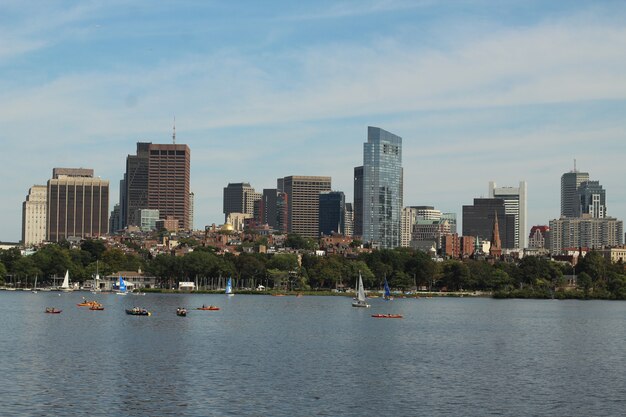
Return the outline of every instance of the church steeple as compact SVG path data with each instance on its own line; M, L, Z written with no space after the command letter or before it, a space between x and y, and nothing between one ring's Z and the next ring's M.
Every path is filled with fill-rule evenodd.
M495 217L492 234L490 251L490 255L495 258L499 258L502 253L501 241L499 231L497 212L495 212Z

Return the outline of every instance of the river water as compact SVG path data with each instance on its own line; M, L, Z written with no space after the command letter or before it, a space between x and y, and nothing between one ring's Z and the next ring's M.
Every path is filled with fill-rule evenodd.
M400 299L389 302L373 298L371 309L352 309L350 299L342 297L277 297L250 295L149 294L145 296L79 293L61 294L56 293L0 292L0 414L10 416L486 416L619 416L626 410L626 302L597 301L503 300L464 298ZM84 297L100 299L106 310L93 311L75 306ZM123 310L136 305L145 307L153 313L150 317L127 316ZM403 313L404 319L374 319L373 313ZM220 311L190 310L203 304L218 304ZM174 310L181 305L190 309L187 317L177 317ZM43 314L46 306L61 308L62 314Z

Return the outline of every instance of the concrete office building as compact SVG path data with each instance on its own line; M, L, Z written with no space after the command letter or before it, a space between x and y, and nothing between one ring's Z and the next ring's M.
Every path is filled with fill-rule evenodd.
M72 237L79 238L93 238L106 235L108 230L109 181L93 177L93 169L54 168L52 179L48 180L47 187L47 240L53 242L59 242Z
M370 243L372 247L387 248L399 247L401 243L401 212L403 207L402 196L402 138L377 127L368 127L368 140L364 145L363 174L363 241Z
M317 176L289 176L277 180L278 190L287 194L288 225L288 233L296 233L301 236L316 239L319 237L319 193L331 191L331 177Z
M583 214L582 217L574 218L569 218L563 217L559 219L554 219L549 222L550 234L550 250L552 254L559 254L564 248L581 248L600 249L607 246L618 246L623 244L623 221L608 217L602 218L594 218L589 214Z
M22 206L22 245L27 246L37 245L45 241L46 237L47 192L47 187L44 185L34 185L29 190L29 192Z
M527 248L527 183L521 180L518 187L497 187L496 183L492 181L489 184L489 198L500 198L504 200L506 215L513 215L515 220L515 234L513 248Z
M190 230L189 217L190 171L190 149L186 144L172 144L150 144L149 149L148 182L148 206L143 208L159 210L160 219L178 220L179 224L178 229Z

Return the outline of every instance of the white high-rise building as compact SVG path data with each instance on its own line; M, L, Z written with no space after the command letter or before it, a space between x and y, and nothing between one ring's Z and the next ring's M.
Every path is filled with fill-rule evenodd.
M404 207L402 211L401 218L401 247L409 247L412 236L413 225L414 225L417 219L417 209L412 207Z
M489 198L500 198L504 200L505 210L505 215L511 214L515 216L515 226L514 247L520 249L527 248L527 183L521 180L518 187L498 187L494 181L489 181Z
M38 245L46 240L46 234L47 194L47 187L44 185L34 185L29 189L29 193L26 199L23 203L22 236L22 241L24 246Z

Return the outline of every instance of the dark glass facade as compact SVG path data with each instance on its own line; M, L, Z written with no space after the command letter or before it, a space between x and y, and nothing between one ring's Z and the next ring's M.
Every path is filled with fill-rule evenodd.
M326 192L319 194L319 234L329 236L334 233L345 234L345 196L343 192Z
M472 236L486 240L491 240L496 214L498 219L499 232L502 248L511 249L515 247L515 215L505 213L505 200L498 198L479 198L474 200L474 205L463 206L463 236Z

